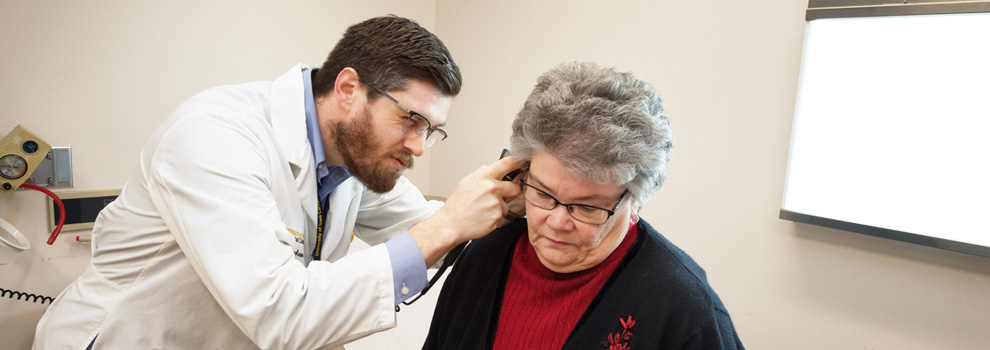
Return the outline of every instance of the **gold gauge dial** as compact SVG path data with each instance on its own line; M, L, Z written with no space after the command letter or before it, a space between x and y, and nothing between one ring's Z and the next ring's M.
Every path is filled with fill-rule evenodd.
M13 154L8 154L0 157L0 175L4 178L13 180L21 178L26 174L28 169L27 162L21 156Z

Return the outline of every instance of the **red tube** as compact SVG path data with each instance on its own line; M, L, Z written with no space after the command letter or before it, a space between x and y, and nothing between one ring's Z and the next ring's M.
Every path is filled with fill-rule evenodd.
M64 206L62 202L59 197L49 190L45 188L36 185L30 184L22 184L18 187L32 189L40 191L50 196L57 205L60 213L57 225L55 229L49 238L47 242L48 245L53 245L57 237L63 226L64 221L66 216Z

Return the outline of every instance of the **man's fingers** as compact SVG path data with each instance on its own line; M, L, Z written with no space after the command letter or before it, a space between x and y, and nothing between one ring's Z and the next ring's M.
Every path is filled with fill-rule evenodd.
M504 203L510 198L517 196L521 191L520 185L518 183L510 181L496 181L496 186L495 195L499 197L500 202Z
M490 165L488 171L488 175L496 179L503 179L505 176L514 171L520 169L521 165L515 164L512 156L507 156L494 163Z
M511 173L514 178L522 166L515 164L511 156L507 156L488 166L481 174L485 181L492 180L496 180L494 187L494 193L503 199L518 195L520 189L518 184L505 177Z

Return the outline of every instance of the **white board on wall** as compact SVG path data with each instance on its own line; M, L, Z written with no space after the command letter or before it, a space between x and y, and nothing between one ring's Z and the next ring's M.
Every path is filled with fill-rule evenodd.
M781 218L800 221L975 254L990 256L990 134L990 47L986 42L990 27L990 13L953 14L815 19L808 22L800 77Z

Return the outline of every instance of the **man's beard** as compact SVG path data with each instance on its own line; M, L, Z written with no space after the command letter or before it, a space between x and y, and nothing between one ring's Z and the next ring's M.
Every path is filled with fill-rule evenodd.
M411 169L413 165L413 156L402 150L397 150L390 153L381 150L374 133L369 111L365 108L362 117L357 120L336 123L333 133L335 145L350 173L372 191L378 193L384 193L393 189L402 173L402 171L389 166L379 165L384 159L393 158L399 159L405 168Z

